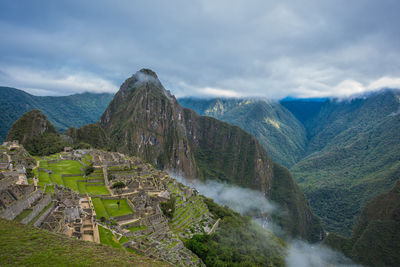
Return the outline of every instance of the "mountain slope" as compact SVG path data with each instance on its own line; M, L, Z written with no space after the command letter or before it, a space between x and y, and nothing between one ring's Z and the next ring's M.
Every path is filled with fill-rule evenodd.
M86 93L67 96L56 97L44 96L34 96L18 89L6 87L0 87L0 142L4 139L12 124L21 116L25 113L34 109L38 109L42 111L59 131L64 131L71 126L80 127L88 123L96 122L104 111L113 96L112 94L103 93L103 94Z
M400 176L400 115L399 111L400 103L400 92L388 90L362 99L356 99L349 101L330 101L325 103L315 117L308 121L308 134L310 138L307 150L308 156L291 168L292 173L310 201L311 205L322 219L328 230L348 235L356 221L364 205L374 197L388 190Z
M65 143L55 128L39 110L33 110L26 113L13 124L6 138L6 141L18 140L20 144L22 144L31 155L45 155L59 152L65 147Z
M54 266L59 265L82 266L170 266L166 263L153 260L142 256L90 242L78 240L36 228L0 218L0 262L1 266Z
M400 266L400 260L400 181L397 181L394 187L388 192L377 197L365 206L362 212L357 225L350 239L346 239L333 234L328 236L324 243L336 249L343 251L346 255L367 266Z
M312 213L305 199L300 190L292 189L296 185L292 178L285 173L274 174L275 165L255 138L239 128L209 117L200 116L190 110L182 108L171 94L163 88L154 71L143 69L130 78L126 80L102 116L99 123L110 142L110 148L120 152L141 157L159 168L171 170L181 173L190 178L216 179L259 190L267 196L272 195L275 189L272 179L287 181L278 187L289 187L288 196L277 200L281 204L290 220L281 220L282 226L295 236L315 241L320 239L323 232L318 220ZM313 232L303 227L311 223ZM287 202L299 200L298 206ZM80 142L79 138L75 138L74 143Z
M301 157L304 153L306 142L306 133L304 128L300 122L287 110L279 103L265 100L247 99L208 99L186 98L177 99L181 105L187 108L192 109L201 115L210 116L237 126L254 135L274 161L287 167L294 165Z

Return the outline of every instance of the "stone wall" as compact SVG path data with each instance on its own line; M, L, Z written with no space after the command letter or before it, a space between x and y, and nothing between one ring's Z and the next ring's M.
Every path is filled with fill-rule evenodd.
M43 191L39 189L27 195L26 195L14 203L9 207L7 209L0 213L0 217L10 220L12 220L20 214L23 210L28 208L33 203L41 197L42 192Z
M50 208L39 217L34 224L35 227L39 227L50 213L55 209L55 208L54 204L53 207Z
M0 187L0 191L4 190L6 189L14 183L16 182L16 179L12 177L8 177L8 178L1 179L0 182L1 180Z
M21 221L21 223L26 224L28 223L40 213L46 206L50 204L52 197L51 199L51 194L47 194L32 208L32 212L26 217Z
M131 220L135 219L135 218L134 214L129 214L120 216L114 217L111 218L118 222L122 221Z

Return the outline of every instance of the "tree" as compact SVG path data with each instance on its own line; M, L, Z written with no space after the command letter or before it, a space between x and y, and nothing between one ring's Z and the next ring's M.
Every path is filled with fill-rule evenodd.
M121 181L114 183L111 187L111 188L116 189L121 189L125 187L126 185L122 182Z
M84 167L84 171L86 177L87 176L94 172L94 170L93 163L88 164L90 165Z

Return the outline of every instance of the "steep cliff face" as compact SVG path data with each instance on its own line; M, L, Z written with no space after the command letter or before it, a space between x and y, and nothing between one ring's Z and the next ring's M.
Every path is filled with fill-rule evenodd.
M190 177L194 177L197 173L194 159L188 143L183 115L183 110L177 102L174 96L164 89L157 76L153 71L146 69L142 69L124 82L120 89L100 119L100 124L110 138L111 142L111 147L116 150L125 153L138 156L150 162L159 168L168 169L173 169Z
M259 99L229 99L219 98L211 99L189 98L181 98L177 100L183 107L191 109L204 116L210 116L241 128L254 136L264 148L273 161L289 168L295 164L303 156L306 143L306 133L302 124L285 108L281 104L277 102Z
M109 139L103 130L97 122L93 124L88 124L78 129L74 127L70 127L66 132L66 136L70 137L73 145L78 147L80 146L84 146L87 144L95 148L101 148L105 149L109 147Z
M41 155L54 153L58 152L62 150L65 144L64 142L55 128L39 110L33 110L26 113L17 120L12 126L6 138L7 141L17 140L33 155Z
M102 116L99 123L110 143L109 148L124 153L138 156L150 162L159 168L171 170L182 174L188 178L214 179L261 191L267 198L287 186L286 195L280 198L275 198L276 202L284 208L287 219L282 219L281 226L289 231L293 236L315 241L324 235L318 218L313 215L302 193L298 188L291 176L280 177L282 173L274 173L274 163L263 148L254 137L237 127L210 117L199 116L194 111L182 108L171 94L162 86L155 73L150 70L142 69L124 82L119 91ZM83 140L75 135L74 142L85 141L95 146L95 140ZM312 232L305 226L310 224L316 231ZM280 184L273 181L281 180Z
M184 115L188 137L199 170L198 176L207 179L215 179L262 191L267 195L270 188L272 173L272 162L270 158L255 138L238 127L230 125L210 117L200 116L190 109L184 109Z

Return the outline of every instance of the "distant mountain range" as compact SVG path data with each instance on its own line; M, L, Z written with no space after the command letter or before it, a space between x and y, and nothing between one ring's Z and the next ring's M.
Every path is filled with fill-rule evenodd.
M59 131L63 132L72 126L80 127L88 123L96 122L98 120L113 97L113 94L105 93L99 94L91 93L73 94L75 95L57 97L47 96L35 96L18 89L7 87L0 87L0 143L4 140L12 124L25 113L31 110L36 109L41 110L55 127Z
M384 90L367 96L344 101L324 99L311 100L295 99L286 99L280 102L246 99L207 99L185 98L177 100L185 107L193 109L201 115L211 116L238 126L255 136L274 160L288 167L307 196L312 207L322 219L326 230L349 236L363 206L374 197L389 190L400 176L400 90Z

